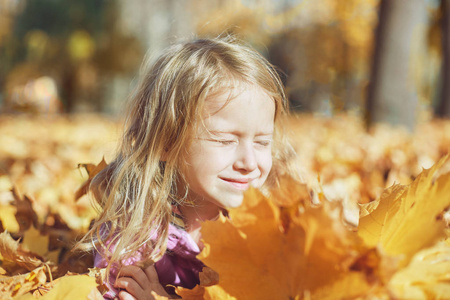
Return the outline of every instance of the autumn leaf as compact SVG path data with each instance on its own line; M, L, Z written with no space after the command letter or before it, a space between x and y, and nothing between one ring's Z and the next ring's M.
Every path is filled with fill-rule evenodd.
M23 268L28 271L31 271L43 265L44 263L43 258L34 253L25 250L20 246L18 241L16 241L11 237L9 233L5 232L0 233L0 252L3 259L3 268L7 269L11 274L14 269L18 267Z
M176 290L177 295L181 296L185 300L212 300L216 299L231 300L236 300L237 298L230 295L219 285L214 285L205 287L198 285L192 289L188 289L180 287L177 287Z
M45 235L44 235L38 230L32 226L25 232L22 243L21 244L24 248L25 249L37 254L42 257L46 256L49 252L49 237Z
M366 295L383 298L394 293L401 295L421 295L413 291L418 289L427 295L444 295L449 287L444 270L448 267L423 261L418 268L415 263L408 266L409 270L403 268L395 254L390 255L382 249L381 253L376 249L377 243L369 239L359 239L357 235L344 226L342 219L342 210L334 204L325 201L318 206L312 205L305 193L305 188L288 178L283 178L280 185L272 194L273 199L268 199L255 189L247 192L242 207L229 210L229 218L221 216L218 221L208 221L203 224L202 231L205 247L199 257L203 262L219 274L218 284L209 287L199 286L192 290L178 289L177 292L185 299L207 299L212 294L211 298L248 299L293 299L300 298L323 299L350 298ZM360 223L363 229L370 220L378 225L377 218L398 220L397 227L413 225L410 218L399 218L411 212L401 206L405 196L407 202L412 198L427 193L432 203L439 202L442 196L448 195L447 185L449 181L447 175L442 175L436 179L433 176L442 165L442 161L429 171L425 170L410 186L395 186L386 190L379 201L363 206L361 219L374 216ZM437 226L433 239L427 240L422 238L403 253L415 254L418 248L434 243L444 232L443 226ZM415 217L440 222L436 217L445 207L441 203L437 209L422 209L424 213ZM441 247L439 260L445 261L449 247L446 245ZM428 281L420 274L420 280L413 281L415 277L408 275L414 272L430 274ZM390 214L386 216L379 213L382 207L387 207Z
M98 286L97 287L97 288L102 294L107 292L109 290L108 289L105 283L106 281L106 268L89 268L89 273L87 274L91 277L95 278L95 280Z
M331 289L334 282L349 282L351 277L365 279L363 271L356 277L349 267L355 260L359 249L364 248L355 234L347 229L337 215L337 219L332 218L332 208L328 203L315 207L304 198L303 190L295 181L284 178L284 183L279 187L285 190L284 196L292 199L278 199L279 202L292 204L282 208L256 190L247 191L243 207L229 210L229 218L221 216L218 221L208 221L203 224L202 231L205 246L199 258L219 274L219 287L230 297L241 299L294 299L314 292L327 286ZM368 284L359 285L360 290L345 290L346 296L355 296L363 294L368 288ZM289 229L285 230L286 221L280 217L287 211Z
M351 272L329 285L316 289L312 294L306 293L304 294L304 298L319 299L323 300L346 299L350 299L360 297L369 294L371 291L371 286L367 280L366 276L362 273L356 272ZM322 274L325 276L327 274Z
M182 297L182 299L192 300L203 299L236 299L229 295L218 285L219 281L219 276L217 272L212 269L208 267L204 267L199 274L200 284L191 289L180 287L176 287L175 290L176 294Z
M206 287L215 285L215 284L219 283L219 276L217 272L210 268L205 266L199 274L200 286Z
M107 166L107 164L104 158L97 165L91 164L80 164L79 163L78 168L82 167L85 168L89 176L88 180L86 180L80 188L76 191L75 196L75 200L77 200L87 193L89 188L89 186L93 178L102 170Z
M6 231L11 232L17 233L20 229L19 224L15 216L17 210L14 206L7 204L9 205L0 205L0 220L2 224L2 225Z
M26 195L22 197L19 194L16 188L12 188L12 192L14 199L13 203L16 208L15 216L19 225L21 234L27 230L32 226L38 227L38 217L34 209L33 210L32 200Z
M60 278L51 290L40 298L38 299L47 300L74 299L84 299L99 300L104 299L100 293L97 289L97 284L94 278L87 275L73 275L71 276L65 276ZM25 296L20 297L16 300L24 300L35 299L30 293Z
M46 270L47 272L47 266L42 266L30 272L25 274L8 277L0 277L0 299L11 299L25 294L37 288L45 283L47 279Z
M443 241L429 248L420 251L413 256L409 264L406 268L399 270L391 279L388 286L393 295L399 299L446 299L450 293L450 246Z
M346 115L325 119L310 115L290 118L286 128L293 133L292 143L298 155L295 162L306 184L295 183L283 177L276 188L264 195L256 191L248 191L243 205L216 222L205 222L205 260L208 266L200 275L200 285L191 290L178 287L175 291L185 299L277 299L286 296L309 299L363 298L382 299L415 297L433 299L448 295L448 243L435 243L443 235L442 226L446 217L438 210L448 198L449 164L427 170L421 176L422 166L429 168L450 148L450 122L437 120L419 124L414 135L386 126L378 126L367 134L360 119ZM55 117L51 119L3 116L0 120L0 152L2 171L0 175L0 228L12 233L0 238L0 261L0 282L19 282L0 297L8 300L15 288L21 299L47 295L65 278L88 273L93 262L91 253L71 252L71 245L84 233L95 216L87 197L81 197L87 190L88 182L77 191L79 199L75 204L73 192L85 181L74 168L79 161L99 161L104 154L112 153L107 144L116 138L115 122L94 116ZM350 214L352 223L357 224L358 218L353 219L354 209L362 202L359 233L342 222ZM25 280L29 274L41 268L47 276L45 283L35 285ZM100 164L79 164L87 170L91 180ZM90 299L99 299L100 284L87 294ZM102 283L101 269L91 273L97 284ZM80 281L76 280L68 284L74 291L79 288ZM58 264L49 266L50 272L45 264L48 260ZM319 190L317 186L318 173L321 177ZM27 196L21 196L17 191L23 191Z
M435 175L448 158L444 157L433 167L424 171L416 178L412 184L406 187L396 185L386 190L376 202L363 206L363 215L360 220L358 233L367 245L372 246L379 245L384 253L391 255L401 255L404 266L416 252L435 243L439 238L443 238L445 233L445 223L438 216L443 212L445 208L450 206L450 172L435 179Z

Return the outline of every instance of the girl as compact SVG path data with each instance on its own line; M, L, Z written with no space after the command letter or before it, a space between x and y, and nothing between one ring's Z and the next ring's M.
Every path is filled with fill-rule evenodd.
M95 266L108 268L110 290L104 298L135 299L153 299L152 291L167 296L173 286L193 287L199 282L198 274L204 266L196 257L202 247L199 230L202 221L215 219L229 207L237 207L242 203L244 191L250 187L263 188L274 184L279 173L286 165L289 148L282 147L283 140L277 127L281 116L287 113L287 104L282 84L274 68L258 53L230 38L220 39L202 39L172 46L145 71L132 98L125 131L116 158L93 180L90 188L102 211L88 233L97 252Z

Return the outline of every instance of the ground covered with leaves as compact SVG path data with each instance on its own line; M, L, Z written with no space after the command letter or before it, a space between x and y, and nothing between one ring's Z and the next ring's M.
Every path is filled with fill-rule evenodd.
M201 283L192 290L178 288L177 293L184 299L443 299L450 295L450 248L448 210L450 206L450 164L446 156L450 148L450 121L435 120L418 125L414 134L386 126L378 126L367 132L360 119L349 116L322 118L309 115L299 115L290 118L285 130L290 133L294 149L298 154L294 161L305 183L301 184L287 177L282 179L280 185L268 197L255 190L248 191L243 206L229 211L230 217L204 223L202 231L205 247L199 257L207 266L200 275ZM104 270L92 268L92 255L71 251L76 240L85 233L96 214L83 190L83 183L96 171L95 166L104 156L107 163L112 157L121 122L92 114L66 117L1 116L0 124L0 299L102 299Z

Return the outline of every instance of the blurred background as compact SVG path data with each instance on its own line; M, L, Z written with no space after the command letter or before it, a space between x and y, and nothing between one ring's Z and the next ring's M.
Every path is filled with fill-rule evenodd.
M450 115L449 101L449 48L447 44L449 0L319 0L65 0L0 0L0 103L2 112L66 113L97 112L115 115L121 110L134 81L144 54L155 55L174 40L232 33L251 44L281 70L293 110L332 116L343 111L365 117L368 122L384 121L413 128L416 122L426 120L435 115L446 116Z

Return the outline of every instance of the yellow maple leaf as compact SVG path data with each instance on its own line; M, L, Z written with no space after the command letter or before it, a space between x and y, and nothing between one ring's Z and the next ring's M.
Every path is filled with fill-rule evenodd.
M206 287L198 285L192 289L188 289L180 287L177 287L176 290L177 295L181 296L185 300L212 300L216 299L227 300L236 300L237 298L230 295L219 285L208 286Z
M15 207L11 205L0 205L0 221L3 225L4 229L10 232L18 232L20 228L16 218L15 216L16 212L17 211Z
M357 272L351 272L329 285L327 285L315 290L310 296L311 299L331 300L340 299L348 299L357 296L367 295L371 288L366 278L365 274Z
M67 276L61 277L51 290L39 299L46 300L74 299L103 299L100 293L97 289L97 284L95 278L91 277L87 275L75 275L71 276ZM17 298L17 300L26 300L35 299L32 294L28 294Z
M435 175L448 158L444 157L433 167L424 171L407 187L395 185L384 192L378 200L363 207L363 215L360 219L358 233L367 245L372 246L379 245L386 254L402 256L401 265L406 265L411 257L418 251L433 244L445 235L445 224L439 217L446 207L450 206L450 173L442 175L435 180Z
M407 267L398 271L391 279L388 285L389 289L394 296L399 299L446 299L450 294L450 247L446 242L438 243L434 246L420 251L414 255Z
M314 208L304 197L303 189L295 181L284 178L279 188L285 192L276 194L277 200L270 200L256 190L249 190L246 194L244 204L239 208L229 210L229 219L221 215L218 221L206 221L201 228L205 247L199 257L204 263L219 273L219 283L216 290L222 292L221 297L234 297L238 299L293 299L310 294L317 290L328 286L332 295L337 288L348 297L362 295L368 288L368 284L360 284L358 289L344 289L337 285L333 287L333 282L355 282L355 273L360 274L358 278L365 279L363 270L351 271L350 267L363 247L361 242L354 233L345 228L339 217L333 219L332 208L327 202ZM274 203L286 203L282 207Z
M49 237L45 235L42 235L40 231L38 230L33 226L31 226L26 232L25 230L24 236L22 242L22 246L26 249L43 257L47 255L49 252L48 248L49 242Z

